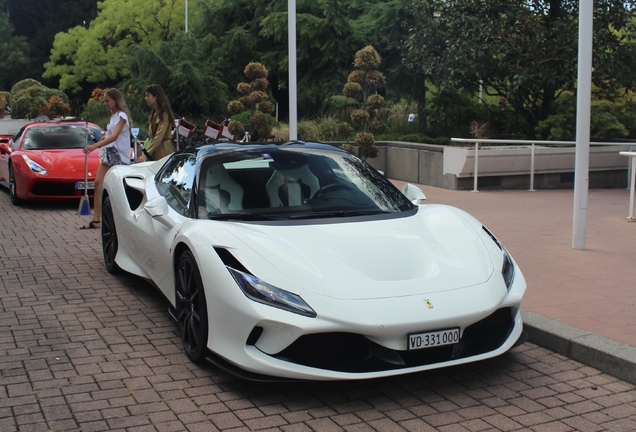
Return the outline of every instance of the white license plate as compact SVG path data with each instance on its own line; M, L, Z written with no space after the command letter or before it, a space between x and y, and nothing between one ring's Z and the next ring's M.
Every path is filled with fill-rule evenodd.
M85 183L83 182L76 182L75 184L75 188L78 189L84 190L85 186ZM94 182L88 182L88 189L94 189Z
M451 329L437 331L412 334L408 335L408 349L413 350L446 345L454 344L459 342L460 334L460 328L455 328Z

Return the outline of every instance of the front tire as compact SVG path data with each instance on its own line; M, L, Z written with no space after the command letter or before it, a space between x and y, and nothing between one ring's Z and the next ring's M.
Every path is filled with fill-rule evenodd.
M207 351L208 325L207 307L204 289L199 269L192 253L187 250L180 257L178 261L176 284L176 304L179 329L185 352L191 361L197 363L203 361Z
M107 196L104 200L102 206L102 215L101 232L104 260L107 271L114 274L120 272L120 267L115 263L115 258L117 254L118 248L117 234L115 224L114 216L110 197Z
M11 203L14 205L19 205L23 203L22 199L18 197L17 192L17 188L14 171L12 166L10 163L8 167L9 173L9 190Z

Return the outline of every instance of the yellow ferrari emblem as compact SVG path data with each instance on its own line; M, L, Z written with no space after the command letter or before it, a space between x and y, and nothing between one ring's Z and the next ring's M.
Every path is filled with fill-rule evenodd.
M430 309L434 308L434 306L431 300L429 299L425 299L424 301L427 307Z

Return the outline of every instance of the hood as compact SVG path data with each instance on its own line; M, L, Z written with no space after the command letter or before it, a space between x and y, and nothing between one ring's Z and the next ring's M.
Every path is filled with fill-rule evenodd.
M414 216L382 220L355 222L350 221L288 225L227 224L226 229L291 281L291 286L279 286L296 293L306 290L338 299L367 299L413 295L459 289L484 283L489 279L493 271L492 259L476 230L461 213L451 207L435 205L421 206ZM255 274L267 282L276 284L264 275Z
M82 148L76 149L58 149L36 150L30 150L24 152L30 159L46 168L49 174L61 172L64 173L78 172L83 175L85 167L85 155ZM99 165L99 151L95 150L88 155L89 170L94 176Z

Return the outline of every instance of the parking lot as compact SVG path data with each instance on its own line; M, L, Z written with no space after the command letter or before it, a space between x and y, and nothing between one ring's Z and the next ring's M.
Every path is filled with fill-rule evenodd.
M0 189L0 403L0 431L212 431L216 430L349 431L508 431L519 430L546 431L636 431L636 387L528 342L502 357L470 365L400 377L368 381L309 383L257 383L243 381L209 366L191 364L182 352L176 326L167 315L168 302L146 282L133 276L112 276L103 267L99 230L76 230L86 217L77 216L77 202L12 206L6 190Z

